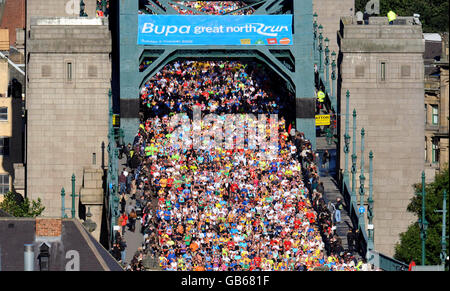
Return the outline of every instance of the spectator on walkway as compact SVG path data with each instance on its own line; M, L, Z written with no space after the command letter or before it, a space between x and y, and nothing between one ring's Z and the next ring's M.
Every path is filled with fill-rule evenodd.
M127 179L125 174L123 170L118 178L120 187L119 192L120 196L121 195L125 193L126 191L127 185L126 183Z
M135 225L137 217L136 211L133 209L132 209L129 215L129 230L133 232L135 231Z
M125 212L126 202L126 198L125 193L122 193L120 196L120 201L121 211L119 212L123 213Z
M125 241L124 237L122 237L119 242L119 247L121 255L121 263L124 264L126 263L126 251L127 245Z
M125 213L124 211L120 217L119 217L118 221L118 225L121 226L122 230L122 237L125 233L125 229L127 224L128 218L126 211Z

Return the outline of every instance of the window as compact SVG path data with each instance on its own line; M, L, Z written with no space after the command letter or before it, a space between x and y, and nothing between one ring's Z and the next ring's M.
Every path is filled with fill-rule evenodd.
M3 174L1 175L0 176L0 194L7 194L9 191L9 175L7 174Z
M381 66L380 77L382 81L385 81L386 77L386 64L385 62L381 62Z
M428 154L427 149L428 151L427 137L425 137L425 162L428 162Z
M427 108L427 104L424 105L425 117L425 124L427 124L428 116Z
M439 120L438 107L437 105L431 105L432 107L432 123L433 125L437 125L439 124Z
M8 119L8 108L6 107L0 107L0 121L7 121Z
M439 161L439 156L440 152L439 151L439 139L435 138L434 138L432 142L432 163L438 163Z
M0 138L0 155L4 156L8 156L9 154L9 138Z
M67 64L67 80L70 81L72 80L72 64L73 63L69 62Z

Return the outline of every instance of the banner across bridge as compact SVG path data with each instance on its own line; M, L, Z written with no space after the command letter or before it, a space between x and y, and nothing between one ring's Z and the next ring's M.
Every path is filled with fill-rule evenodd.
M279 46L292 45L292 15L226 15L222 16L206 15L139 15L138 34L138 45L246 45L270 45Z

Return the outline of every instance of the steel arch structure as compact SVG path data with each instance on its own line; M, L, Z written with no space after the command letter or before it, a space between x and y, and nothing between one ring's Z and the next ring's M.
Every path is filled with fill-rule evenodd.
M139 0L119 0L119 46L120 112L121 120L120 125L123 130L125 143L132 142L139 125L139 94L141 86L168 63L181 58L209 59L213 58L234 59L253 59L263 63L284 80L295 97L296 107L296 129L304 134L311 142L314 148L316 144L315 129L315 108L313 50L313 23L312 0L242 0L246 6L229 13L252 7L255 15L293 14L293 45L288 46L254 45L227 46L221 45L191 45L175 46L137 45ZM147 7L157 14L175 15L179 13L171 5L176 5L183 9L194 11L198 14L203 13L170 0L149 0ZM139 66L145 58L152 58L152 64L140 73Z

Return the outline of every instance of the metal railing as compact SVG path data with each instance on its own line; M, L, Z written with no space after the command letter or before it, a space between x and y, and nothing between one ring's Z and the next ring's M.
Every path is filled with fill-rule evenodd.
M353 230L359 229L359 237L357 237L359 244L359 254L365 259L368 248L368 238L367 233L365 229L360 227L358 212L358 207L356 202L351 200L351 193L346 182L345 183L344 178L342 172L338 172L338 181L339 189L343 189L342 194L345 204L346 210L350 218L352 225Z
M116 142L116 136L115 131L113 125L113 110L112 93L110 89L109 94L109 107L108 142L107 150L108 152L108 164L105 194L106 192L105 203L105 207L106 205L108 210L107 213L108 222L109 226L108 229L110 232L110 243L112 244L115 238L114 233L114 226L117 225L117 220L119 216L119 212L118 177L118 150Z

